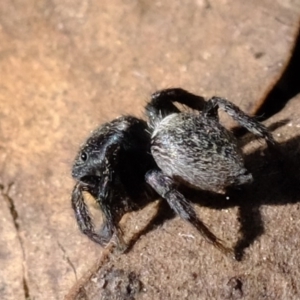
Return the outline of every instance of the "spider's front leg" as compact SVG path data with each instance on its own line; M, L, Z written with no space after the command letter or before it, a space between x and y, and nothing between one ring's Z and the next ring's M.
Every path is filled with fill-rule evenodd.
M173 113L179 113L180 111L172 102L177 102L185 105L195 110L202 111L206 103L204 98L200 96L195 95L183 89L179 88L172 88L170 89L166 89L156 92L151 95L151 100L146 106L146 114L149 119L149 125L153 128L155 124L167 116Z
M275 145L276 143L272 135L265 126L258 121L253 117L251 117L246 114L235 105L229 101L225 99L218 97L213 97L207 101L205 107L203 111L203 115L207 117L212 117L218 119L218 108L223 110L242 126L246 128L247 130L260 137L265 139L269 147Z
M107 234L103 236L95 232L94 224L93 223L87 206L84 200L83 194L84 188L84 187L81 183L77 183L74 188L72 194L71 201L72 205L79 228L81 232L88 236L90 239L99 244L103 246L107 245L108 239L108 238Z
M117 187L112 186L113 179L114 175L110 174L103 177L101 181L100 188L96 198L96 200L100 207L103 213L104 221L103 225L100 232L100 235L107 238L108 241L113 240L116 244L117 248L122 252L126 250L127 246L123 238L123 233L121 229L118 224L120 220L124 213L122 208L117 205L119 200L121 199L120 195L115 195L113 189Z
M190 202L176 189L176 185L173 180L169 177L165 175L159 170L150 170L146 175L146 180L151 187L163 198L167 201L171 208L183 219L191 223L200 233L204 238L214 246L226 254L230 254L234 258L234 253L232 249L226 247L222 243L208 228L197 216L195 211Z
M82 185L81 183L77 183L73 189L71 201L73 210L74 210L76 219L80 230L92 240L97 243L104 247L109 243L114 235L116 239L116 244L118 248L122 251L126 248L126 246L122 236L122 232L118 225L117 219L112 212L110 206L106 204L102 205L104 217L104 222L101 229L99 233L96 232L90 213L86 204L84 200L83 193L86 189L86 186Z

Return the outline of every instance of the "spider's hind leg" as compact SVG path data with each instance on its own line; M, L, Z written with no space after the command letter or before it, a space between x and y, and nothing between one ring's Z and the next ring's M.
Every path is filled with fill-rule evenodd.
M151 95L151 100L146 106L146 114L149 119L149 125L153 128L155 124L167 116L173 113L179 113L180 111L172 102L177 102L185 105L195 110L202 111L205 105L205 100L203 97L195 95L183 89L179 88L169 88L171 89L166 89L156 92Z
M202 221L198 218L196 213L192 205L176 188L176 186L171 178L165 175L159 170L150 170L146 175L146 180L151 187L163 198L167 201L170 207L183 219L187 221L196 228L205 239L215 247L222 251L223 253L228 254L234 258L234 254L233 250L224 246L220 239L217 238Z
M258 121L253 117L251 117L246 114L235 105L229 101L225 99L218 97L213 97L207 101L205 107L203 111L204 116L209 117L218 118L218 107L224 111L229 115L242 126L246 128L247 130L260 137L265 139L268 145L273 147L276 143L272 135L265 126Z

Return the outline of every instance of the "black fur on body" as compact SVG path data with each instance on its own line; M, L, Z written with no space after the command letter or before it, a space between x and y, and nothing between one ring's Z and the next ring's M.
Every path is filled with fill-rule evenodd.
M198 218L192 205L178 190L178 184L185 184L198 189L216 192L222 192L228 187L252 182L252 175L245 169L242 153L238 146L236 138L218 122L218 108L222 109L243 126L253 133L264 138L269 146L276 143L265 126L243 112L236 106L225 99L214 97L207 101L180 88L163 90L153 94L151 100L146 106L146 114L148 118L148 125L143 121L131 116L124 116L104 124L94 131L81 148L75 160L72 172L73 178L77 181L72 194L72 205L80 230L94 241L104 246L115 236L121 249L125 247L121 231L118 224L123 215L127 212L141 208L148 202L154 200L159 196L167 201L170 206L179 216L192 224L212 244L224 252L232 254L232 250L224 246L221 242ZM96 200L104 216L104 222L100 233L95 232L91 218L83 197L83 191L90 193ZM172 103L179 102L195 110L190 113L182 112Z

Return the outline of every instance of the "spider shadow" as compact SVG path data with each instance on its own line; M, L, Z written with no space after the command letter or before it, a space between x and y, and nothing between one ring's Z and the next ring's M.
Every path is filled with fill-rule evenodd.
M157 210L154 216L146 226L142 229L135 233L128 243L126 248L125 253L128 253L139 239L142 236L154 230L158 227L162 225L165 221L169 220L175 217L176 214L174 212L170 207L167 202L163 199L160 199L157 206ZM159 198L158 194L155 199Z
M228 190L226 196L210 192L200 191L186 187L181 187L180 191L185 195L185 197L197 205L219 210L238 207L238 219L240 223L240 237L234 248L235 256L237 260L242 260L245 250L260 236L264 233L264 225L260 210L261 205L283 205L300 202L300 143L300 136L297 136L284 143L279 144L276 149L266 149L262 155L261 148L245 156L245 163L246 167L253 175L254 180L253 183L237 188ZM167 220L171 219L176 215L163 199L159 202L157 211L154 217L142 230L138 232L131 238L126 251L127 252L131 249L139 238L160 226Z
M273 149L266 149L262 155L261 148L252 153L245 156L245 163L246 167L252 174L254 179L253 183L234 189L227 190L226 196L212 193L188 190L185 194L193 203L203 206L218 210L236 207L238 207L238 219L240 223L240 233L241 235L234 248L235 254L237 260L242 260L246 248L253 244L256 239L264 233L264 225L260 210L261 205L285 205L300 202L300 146L300 136L296 136L286 142L279 144L277 148ZM229 197L230 201L225 199Z

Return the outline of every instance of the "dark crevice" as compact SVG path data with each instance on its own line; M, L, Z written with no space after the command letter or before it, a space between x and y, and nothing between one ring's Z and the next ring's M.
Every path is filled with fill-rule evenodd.
M64 258L67 262L71 268L73 270L76 281L78 280L77 275L77 273L74 265L68 256L65 249L64 248L60 243L60 242L57 241L57 243L59 247L62 251L64 256Z
M8 195L10 189L13 184L12 182L8 187L6 192L5 189L3 185L0 185L1 192L6 201L8 202L11 215L12 216L15 228L18 232L19 228L18 217L19 219L18 213L15 207L13 199Z
M12 187L13 183L10 183L6 189L1 183L0 186L0 191L4 199L5 199L8 204L10 212L17 235L21 248L22 251L23 261L25 261L25 251L22 239L20 235L19 217L15 204L13 200L9 195L10 188ZM28 284L27 280L26 271L24 265L22 266L23 272L23 277L22 281L25 299L31 299L30 297L30 293Z
M290 60L286 68L281 77L273 88L266 97L265 101L264 101L262 106L258 109L257 114L260 118L260 122L267 119L282 110L289 100L299 93L300 93L300 30L299 30L294 49Z
M26 278L25 277L24 275L23 278L23 288L25 296L25 299L29 300L31 299L30 296L29 289Z

